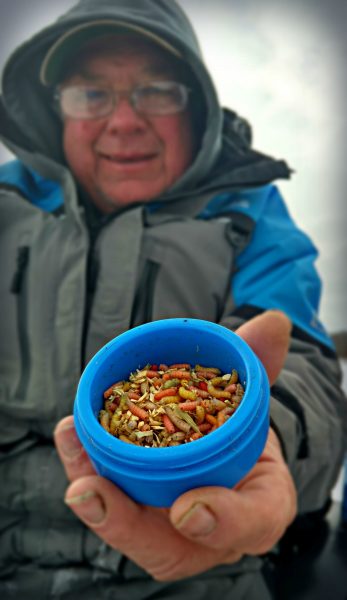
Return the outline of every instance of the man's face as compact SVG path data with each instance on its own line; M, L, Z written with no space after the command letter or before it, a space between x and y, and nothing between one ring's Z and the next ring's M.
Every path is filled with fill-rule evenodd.
M63 143L67 163L78 181L90 196L92 200L103 212L107 213L136 202L147 202L157 197L172 185L185 171L192 161L194 153L194 141L189 111L166 115L146 115L137 113L132 107L127 98L123 96L108 116L89 120L65 117ZM106 85L116 91L130 90L157 81L181 81L168 57L144 41L131 39L124 35L121 42L116 37L114 47L107 46L96 53L90 51L82 56L79 69L62 84L95 84Z

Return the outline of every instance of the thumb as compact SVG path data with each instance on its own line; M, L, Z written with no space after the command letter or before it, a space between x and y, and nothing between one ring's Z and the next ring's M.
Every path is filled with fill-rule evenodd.
M284 364L288 351L292 326L291 322L287 316L282 311L276 310L269 310L250 320L238 328L235 332L250 346L261 361L265 368L269 378L270 386L274 383L278 376Z

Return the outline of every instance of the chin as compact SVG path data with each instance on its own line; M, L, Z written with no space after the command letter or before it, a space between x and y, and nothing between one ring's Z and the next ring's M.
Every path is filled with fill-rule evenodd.
M162 189L158 190L154 190L144 195L142 190L128 190L123 193L118 192L116 196L111 193L107 193L106 190L95 199L95 203L99 206L99 208L105 212L111 212L117 209L120 209L133 204L140 203L146 203L151 201L158 197L163 191Z

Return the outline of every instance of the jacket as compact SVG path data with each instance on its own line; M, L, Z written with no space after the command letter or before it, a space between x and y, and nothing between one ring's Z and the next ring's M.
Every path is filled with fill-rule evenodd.
M0 474L6 486L1 495L0 590L5 594L26 592L28 598L104 598L108 597L145 598L156 592L162 598L171 593L194 595L232 591L235 599L250 590L261 561L248 557L233 566L221 566L188 582L169 585L156 582L118 552L105 546L71 514L62 501L67 482L52 443L52 432L58 419L71 413L77 384L83 367L103 344L128 328L155 319L179 316L208 319L235 330L241 323L268 308L281 308L294 323L291 347L285 367L272 389L271 418L298 489L300 513L319 510L325 503L336 480L346 443L346 403L339 386L341 374L332 342L317 317L321 285L313 264L318 251L292 221L274 180L291 175L286 164L251 149L249 125L230 110L222 110L194 34L181 9L174 2L137 0L133 2L81 0L72 10L17 49L4 68L1 107L1 137L17 158L0 169L1 276L0 395ZM95 18L111 17L140 25L169 40L189 62L202 89L207 107L201 146L193 164L172 188L148 204L139 203L107 218L96 213L70 173L61 151L61 125L49 103L50 92L39 83L38 74L41 61L50 44L71 25Z

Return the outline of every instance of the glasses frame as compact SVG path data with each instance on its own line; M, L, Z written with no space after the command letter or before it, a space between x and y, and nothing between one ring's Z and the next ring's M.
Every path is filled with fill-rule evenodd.
M186 85L180 82L174 81L154 81L145 85L137 86L129 90L115 90L111 87L104 85L90 84L86 83L80 84L64 84L57 87L54 92L54 98L55 108L62 117L66 117L70 119L81 120L94 120L104 118L110 115L115 109L122 98L126 98L136 113L141 115L150 116L161 116L177 114L186 110L189 100L189 95L192 90ZM104 113L93 116L81 116L64 111L62 107L62 95L65 89L70 88L92 88L105 90L110 93L110 99L111 101L109 109ZM160 85L166 85L173 84L179 89L182 99L182 107L175 110L163 111L147 111L139 110L136 105L137 101L137 96L141 90L157 86L160 90Z

